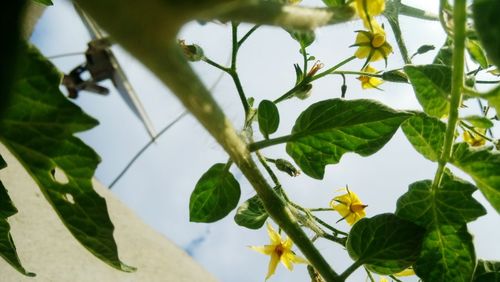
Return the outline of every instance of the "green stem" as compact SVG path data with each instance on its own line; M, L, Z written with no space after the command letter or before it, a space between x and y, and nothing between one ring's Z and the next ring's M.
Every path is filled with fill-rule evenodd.
M281 186L281 184L278 179L276 175L269 166L266 161L267 159L258 151L256 151L256 155L257 155L259 161L271 178L276 186Z
M231 62L230 71L229 73L234 83L238 93L241 102L244 109L245 117L245 122L249 120L250 107L242 86L239 76L236 69L237 61L237 55L239 50L238 37L238 27L239 23L233 21L231 23L232 45Z
M401 4L401 0L394 0L393 2L395 6L393 9L387 11L385 15L389 23L394 34L402 57L405 64L411 64L411 59L403 38L403 37L399 22L399 16Z
M465 44L466 22L466 0L456 0L453 8L454 22L454 37L453 64L451 97L447 128L442 153L438 162L438 167L432 186L433 190L440 188L441 181L445 166L451 157L451 152L454 141L456 128L458 120L458 112L462 99L462 92L464 81L464 56Z
M382 76L381 74L365 72L355 71L335 71L330 74L337 74L342 75L340 74L349 75L353 75L366 76L373 77L382 78Z
M375 282L375 280L373 276L369 270L365 267L364 266L365 272L366 272L368 277L371 282Z
M261 25L256 25L254 26L239 40L237 45L238 47L239 49L243 43L248 39L250 35L258 29Z
M293 134L289 135L288 135L270 139L268 139L252 143L248 145L248 148L250 152L254 152L256 151L270 146L288 142L294 138Z
M357 58L354 56L352 56L342 61L336 65L312 77L307 77L304 79L298 84L281 96L272 102L276 104L288 99L292 97L295 93L295 92L311 82L323 77L334 72L335 71L339 68Z
M359 260L357 260L350 266L340 275L341 279L345 279L344 280L348 277L358 268L364 264Z
M230 68L225 67L217 63L206 57L203 57L203 61L216 68L229 74L230 74Z
M439 16L429 12L400 3L399 10L399 14L411 17L425 20L438 21L439 21Z
M354 56L352 56L342 61L336 65L310 78L309 82L315 81L316 80L327 75L332 73L338 69L339 68L357 58Z
M490 142L493 142L496 141L479 132L474 127L469 125L466 123L462 121L460 123L461 127L462 126L473 132L475 134Z
M308 210L312 212L327 211L334 211L334 209L330 208L312 208Z
M302 80L305 80L308 72L308 61L306 49L301 43L301 53L303 57L303 75Z

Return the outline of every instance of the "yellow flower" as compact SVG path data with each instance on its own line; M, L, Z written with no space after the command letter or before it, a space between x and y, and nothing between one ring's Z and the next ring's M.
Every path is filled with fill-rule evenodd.
M372 31L365 31L363 30L357 31L357 35L355 43L350 47L357 46L358 48L355 53L355 56L360 59L367 58L365 63L366 64L384 59L387 64L387 56L393 51L392 47L386 40L386 34L383 28L377 25Z
M366 75L362 75L357 78L357 79L361 81L362 89L364 89L375 88L381 90L377 87L383 83L383 80L376 77ZM362 69L363 72L370 73L377 73L377 70L369 65L368 65Z
M385 0L356 0L350 5L355 9L357 14L363 21L365 27L371 29L374 21L373 15L374 16L381 14L385 9Z
M268 268L268 272L266 278L266 280L273 275L279 262L281 262L289 271L293 270L293 263L309 263L305 259L295 255L295 253L291 250L293 243L291 239L287 237L285 240L282 240L281 235L276 232L272 226L268 222L267 227L268 234L270 238L271 244L263 246L251 246L250 248L254 250L263 254L271 256Z
M486 129L477 128L473 129L478 132L479 134L475 133L467 130L466 129L463 133L463 137L464 141L470 144L471 146L476 147L485 145L486 141L484 137L480 135L481 134L483 135L486 133Z
M347 193L340 196L335 197L330 203L331 208L336 210L342 217L340 221L345 219L349 225L352 225L362 218L366 216L365 209L368 205L364 205L355 193L351 191L347 188L341 190L347 191Z
M389 282L389 280L385 277L381 277L379 281L380 282Z

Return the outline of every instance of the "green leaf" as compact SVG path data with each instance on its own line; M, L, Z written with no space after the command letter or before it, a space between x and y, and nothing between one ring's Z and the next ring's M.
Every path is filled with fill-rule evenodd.
M412 144L416 151L423 155L426 158L432 161L437 161L440 157L444 141L446 126L444 123L437 119L422 113L420 113L408 119L401 125L402 129L410 143Z
M481 216L486 214L484 207L472 197L472 193L478 189L471 184L458 178L453 177L449 173L445 173L442 180L440 188L432 191L432 181L427 180L416 182L410 185L408 192L398 199L396 213L400 217L406 219L428 229L432 229L438 226L448 225L449 226L457 226L458 229L465 224L476 219Z
M38 184L45 197L53 207L63 222L77 240L96 256L113 267L125 271L134 270L120 262L116 245L113 235L114 227L109 217L105 200L94 191L91 180L97 165L100 160L97 154L79 139L73 136L74 133L90 129L96 125L97 121L83 113L81 109L67 100L59 90L60 73L33 47L22 43L18 63L18 76L14 83L10 99L0 119L0 139L19 160ZM52 173L56 170L61 171L64 176L60 179L55 178Z
M36 274L29 272L27 272L21 263L17 253L15 245L10 233L10 226L7 220L7 218L12 216L18 212L18 211L12 202L8 194L6 189L0 180L0 256L4 258L8 263L21 273L27 276L33 277ZM0 169L6 168L6 163L0 155Z
M333 8L333 7L337 7L345 5L345 0L322 0L324 4L328 7Z
M475 29L488 56L491 61L498 66L500 66L500 18L498 15L498 11L500 11L500 1L496 0L474 0L472 7Z
M42 4L46 6L52 6L53 4L51 0L32 0L35 2Z
M474 40L466 40L466 48L473 61L477 63L484 69L488 68L489 65L487 57L481 45L478 41Z
M204 173L197 183L190 199L190 221L195 222L203 222L207 223L217 221L223 218L237 206L240 196L240 186L238 182L229 171L229 165L222 163L216 163L208 171Z
M448 38L440 49L433 62L433 64L437 64L441 65L450 66L452 65L452 40Z
M433 229L428 230L423 241L421 255L414 265L414 269L417 275L424 281L471 281L475 265L475 255L472 237L468 232L465 225L459 229L453 226L445 225L438 225Z
M500 117L500 86L493 89L483 96L483 98L487 99L488 101L489 106L495 108L497 117Z
M258 117L259 129L266 139L268 139L270 134L275 133L278 128L280 120L279 113L277 108L275 104L271 101L267 100L264 100L260 102L258 109Z
M305 174L317 179L323 179L326 164L337 164L345 152L353 152L363 156L368 156L378 151L390 140L402 122L408 118L411 114L407 112L400 112L389 108L375 101L369 100L354 100L332 99L313 104L300 115L296 122L286 148L287 152L294 160Z
M404 68L409 78L419 102L427 114L439 118L441 118L449 113L449 94L451 90L451 74L452 72L450 67L441 65L427 65L417 66L409 65Z
M487 129L493 127L494 125L492 121L488 118L483 116L474 115L468 116L467 116L461 119L464 120L465 120L472 124L474 127L479 128Z
M500 281L500 262L498 261L491 261L479 260L476 267L474 274L474 278L473 281L476 282L496 282Z
M488 147L483 147L479 148L471 147L466 143L460 143L455 145L451 163L471 176L476 183L479 189L495 209L500 213L500 153L497 151L492 151L492 148Z
M314 31L310 30L291 30L289 32L292 38L298 42L302 48L305 48L311 45L315 40L315 35Z
M380 271L389 269L391 273L380 273L383 274L390 274L401 271L412 265L417 259L420 251L423 235L425 230L411 222L400 218L393 214L386 213L378 215L371 218L364 218L357 222L352 228L349 235L346 246L349 254L354 260L358 260L372 269Z
M268 217L268 214L263 205L263 204L258 195L255 195L243 203L237 210L234 219L237 224L241 226L246 227L250 229L257 229L261 228L264 224Z

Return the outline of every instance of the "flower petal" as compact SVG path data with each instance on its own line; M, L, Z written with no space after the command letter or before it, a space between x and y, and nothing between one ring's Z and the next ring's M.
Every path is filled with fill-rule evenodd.
M272 245L276 245L281 244L281 237L274 229L270 223L267 223L267 229L269 238L270 237Z
M280 260L279 256L274 251L271 256L271 260L270 260L268 268L268 272L265 279L266 280L274 274L277 266Z
M294 254L290 251L288 251L283 253L280 259L282 263L288 270L292 271L293 269L293 265L292 261Z
M275 248L275 246L271 245L267 245L263 246L250 246L251 249L260 253L267 255L269 255L274 252Z

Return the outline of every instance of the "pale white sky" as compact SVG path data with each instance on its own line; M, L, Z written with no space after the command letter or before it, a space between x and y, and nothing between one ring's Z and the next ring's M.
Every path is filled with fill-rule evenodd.
M247 245L263 245L269 243L265 229L254 231L237 226L233 220L234 213L213 225L190 223L188 213L189 197L198 179L213 163L227 161L227 156L218 145L192 117L188 116L163 135L135 164L113 189L114 193L147 223L183 248L188 248L195 259L222 281L264 281L269 258L248 249ZM368 216L394 211L397 198L406 192L409 184L419 180L432 179L436 165L426 160L415 152L402 133L398 131L389 144L375 155L365 158L352 154L345 155L339 165L327 167L324 181L318 181L303 175L293 179L284 174L278 175L290 197L306 207L326 207L338 188L348 184L369 206L367 210ZM108 185L131 158L148 140L147 133L116 92L112 91L107 98L83 92L75 102L89 114L100 121L100 126L79 135L100 154L103 160L96 173L97 178ZM262 27L245 43L238 60L240 74L247 96L255 97L256 101L278 97L293 85L295 77L292 63L301 62L298 46L285 31L278 28ZM54 6L47 9L31 39L47 56L70 52L84 51L89 37L69 2L61 0L54 0ZM172 94L148 71L116 45L114 50L158 131L185 110ZM328 67L352 55L355 49L347 47L354 43L355 30L363 28L357 21L318 30L316 41L308 50ZM204 26L191 22L182 31L180 37L203 47L207 56L222 64L227 62L230 50L230 29L229 25L209 23ZM376 99L396 109L420 109L410 85L386 83L382 85L383 91L372 90L362 91L355 77L348 77L348 99L365 98ZM313 102L340 96L341 77L327 77L314 84L312 97L305 101L290 100L280 104L281 124L276 136L289 133L297 116ZM475 236L477 256L481 258L498 259L500 247L495 240L500 237L500 221L496 213L484 200L478 192L476 196L491 213L471 224L471 231ZM439 48L445 38L438 23L414 20L402 17L400 22L411 54L422 44L432 44ZM225 75L213 94L237 127L242 125L242 108L231 80ZM327 241L319 240L318 247L338 272L342 272L351 262L345 251ZM279 265L276 275L268 281L309 281L305 267L298 265L292 274ZM201 62L192 65L209 87L219 77L219 71ZM62 71L68 71L83 61L83 55L53 60ZM396 51L389 59L388 68L400 68L403 64L393 37L389 31L389 41ZM233 172L240 181L242 189L241 203L255 194L236 168ZM265 154L274 158L288 158L283 145L264 149ZM438 1L407 1L403 3L437 11ZM430 63L438 50L414 58L414 64ZM324 219L333 224L340 218L336 213L322 214ZM363 62L357 61L344 67L343 70L359 70ZM365 275L361 269L348 281L364 281ZM344 223L338 223L337 228L345 230L350 228ZM383 69L383 61L374 64L375 68ZM319 5L319 1L304 1L309 5ZM243 24L241 31L250 28ZM112 89L111 83L105 84Z

